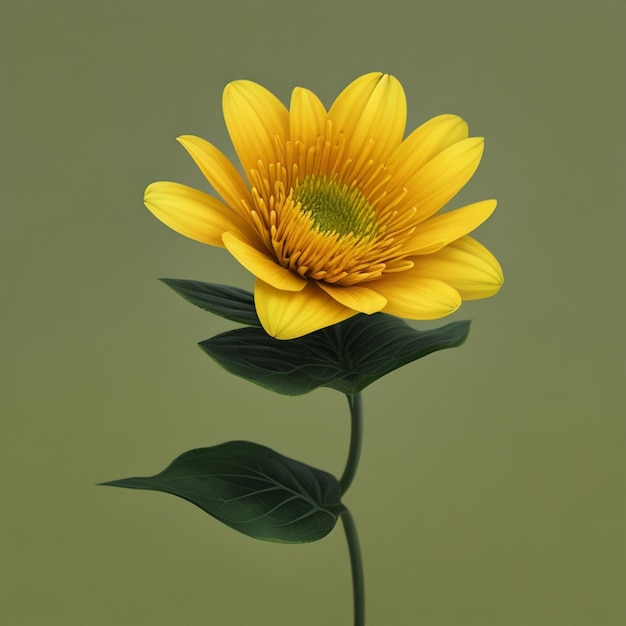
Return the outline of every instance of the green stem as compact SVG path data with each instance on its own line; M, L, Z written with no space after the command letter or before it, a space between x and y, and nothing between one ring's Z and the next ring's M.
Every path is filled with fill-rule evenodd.
M354 626L364 626L365 618L364 578L362 560L358 537L354 521L348 509L345 509L341 516L348 545L352 573L354 610ZM347 395L351 418L351 433L349 453L343 474L340 480L342 495L346 493L353 481L357 471L362 447L363 423L362 395L358 393L353 395Z
M354 479L357 470L362 447L363 423L363 418L362 397L360 393L352 395L347 395L351 416L351 435L349 453L345 468L342 476L339 481L341 486L342 494L345 494Z
M364 582L363 567L361 554L358 537L354 521L349 511L346 508L341 517L348 545L351 565L353 586L354 618L354 626L365 626L365 603Z

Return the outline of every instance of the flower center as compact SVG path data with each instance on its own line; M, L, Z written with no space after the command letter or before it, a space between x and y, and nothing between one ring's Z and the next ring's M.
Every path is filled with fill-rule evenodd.
M318 231L325 234L352 235L360 239L373 237L377 234L375 210L359 190L344 183L338 182L335 178L324 175L308 175L293 192L292 199L295 205L300 205L303 213L311 218Z
M246 207L261 239L280 265L306 278L342 286L352 285L377 279L385 272L399 272L413 267L413 262L404 258L403 243L415 229L414 222L415 208L399 212L396 208L406 194L405 188L385 189L384 169L379 168L368 179L349 177L349 182L345 182L345 172L309 173L299 178L297 164L270 163L266 165L259 160L257 169L251 170L251 204Z

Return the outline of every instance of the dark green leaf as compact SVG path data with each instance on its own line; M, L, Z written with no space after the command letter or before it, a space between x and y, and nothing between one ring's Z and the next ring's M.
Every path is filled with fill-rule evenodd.
M266 447L249 442L233 441L212 447L192 450L181 455L162 472L152 477L136 477L107 482L103 485L159 491L178 496L196 505L215 518L239 532L258 539L286 543L303 543L319 540L331 531L344 508L340 501L341 492L339 483L331 474L285 457Z
M469 333L469 321L454 322L435 330L417 331L398 318L380 313L368 316L359 314L341 323L293 340L278 340L269 336L260 328L243 328L220 334L198 345L228 371L273 391L288 395L304 394L320 387L329 387L346 394L355 394L386 374L406 364L436 351L461 345Z
M159 279L188 301L204 309L227 319L243 324L255 326L261 326L256 313L253 296L250 292L230 286L213 284L190 280L176 279Z

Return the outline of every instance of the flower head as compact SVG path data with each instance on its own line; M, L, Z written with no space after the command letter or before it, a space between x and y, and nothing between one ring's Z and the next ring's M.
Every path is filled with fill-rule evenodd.
M441 115L424 123L404 139L407 106L401 84L392 76L372 72L355 80L339 95L328 111L311 91L298 87L293 91L289 111L274 95L256 83L240 80L225 86L222 106L228 131L245 173L245 179L217 148L197 136L184 136L179 139L222 200L174 182L155 182L146 189L145 204L160 220L183 235L211 245L224 247L256 277L254 297L257 312L265 331L278 339L292 339L346 319L360 312L370 314L380 311L409 319L424 320L440 318L454 312L464 299L477 299L495 295L503 281L500 265L490 252L467 234L489 217L497 203L493 199L437 214L471 177L479 163L483 149L483 138L469 138L467 124L455 115Z

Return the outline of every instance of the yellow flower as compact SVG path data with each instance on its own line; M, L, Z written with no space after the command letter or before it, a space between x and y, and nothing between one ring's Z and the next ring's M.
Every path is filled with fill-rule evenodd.
M467 235L491 215L497 201L487 200L437 215L438 211L463 187L477 169L483 150L483 138L468 138L467 124L455 115L441 115L426 122L404 139L407 103L400 83L392 76L370 72L345 87L328 111L311 91L298 87L293 91L289 111L273 94L254 82L239 80L225 86L222 105L228 131L245 173L246 180L217 148L199 137L182 135L179 139L222 200L174 182L155 182L146 189L145 204L157 218L183 235L214 246L224 247L256 277L254 296L257 313L266 332L279 339L296 338L361 313L371 314L380 311L408 319L425 320L440 318L454 312L464 299L477 299L495 295L504 280L497 260L485 247Z

